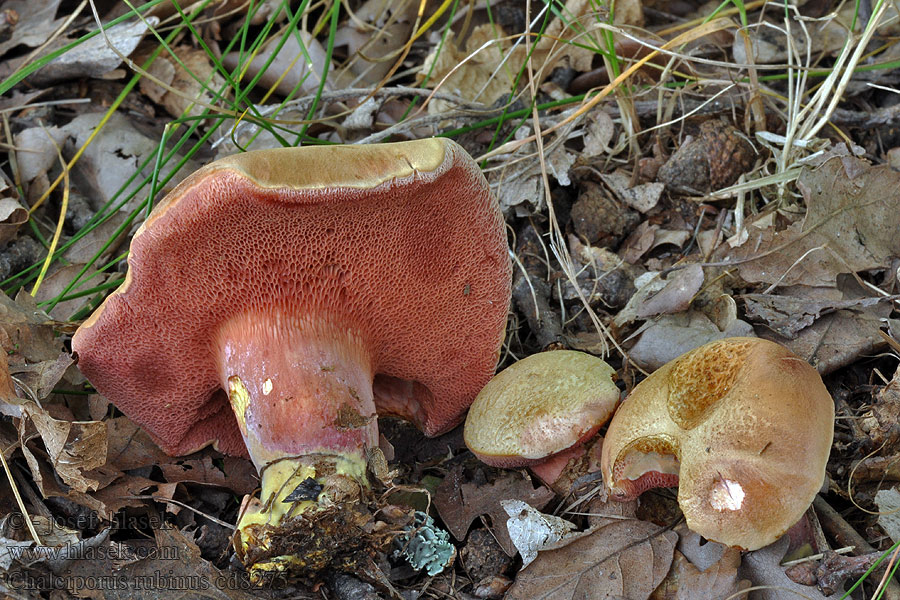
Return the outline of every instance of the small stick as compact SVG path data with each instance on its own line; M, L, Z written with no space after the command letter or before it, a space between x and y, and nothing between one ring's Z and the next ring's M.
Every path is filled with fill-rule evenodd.
M832 536L840 545L845 546L851 545L856 547L856 554L877 552L860 534L847 523L842 516L819 495L814 498L813 504L824 530ZM893 578L888 581L882 600L900 600L900 584Z

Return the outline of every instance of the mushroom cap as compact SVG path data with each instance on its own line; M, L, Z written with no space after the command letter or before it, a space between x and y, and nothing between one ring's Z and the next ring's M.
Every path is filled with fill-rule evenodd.
M478 395L469 410L463 435L467 446L480 459L491 466L506 467L523 466L543 461L590 438L611 417L619 398L619 391L614 382L615 371L601 359L582 352L559 350L534 354L511 365L491 379Z
M288 317L283 321L326 322L364 338L375 368L375 402L379 410L411 419L428 435L436 435L457 424L475 395L493 374L505 331L511 276L503 217L475 161L451 140L436 138L390 144L288 148L247 152L213 162L186 178L160 203L132 239L127 279L78 330L72 341L83 373L100 392L149 432L166 452L175 455L193 452L210 443L227 453L247 455L239 429L221 384L212 345L218 327L233 317L257 313Z
M680 464L678 479L678 500L689 528L709 539L752 551L775 541L800 519L822 485L833 436L834 404L816 369L781 345L759 338L726 338L700 347L664 365L633 389L611 421L601 453L601 469L610 491L629 487L622 474L636 457L674 454Z

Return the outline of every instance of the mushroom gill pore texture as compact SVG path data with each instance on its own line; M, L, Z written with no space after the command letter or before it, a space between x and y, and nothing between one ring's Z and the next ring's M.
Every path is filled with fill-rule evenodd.
M394 414L412 420L428 435L440 434L458 423L479 390L492 377L505 331L511 276L503 217L477 165L459 145L443 138L391 144L292 148L248 152L213 162L184 180L156 208L132 240L127 279L80 328L72 341L82 371L95 387L148 432L170 454L187 454L212 443L229 454L249 454L263 476L263 501L272 511L256 524L277 522L291 505L281 501L303 481L341 475L365 487L366 452L378 446L377 414Z

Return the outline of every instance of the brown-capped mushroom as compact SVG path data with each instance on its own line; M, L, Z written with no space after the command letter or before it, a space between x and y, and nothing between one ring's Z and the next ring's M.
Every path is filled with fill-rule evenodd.
M469 410L463 435L467 446L478 458L489 465L501 467L532 466L549 460L554 456L581 444L595 434L609 419L619 399L619 391L614 382L615 371L601 359L582 352L559 350L534 354L511 365L492 378L479 393Z
M612 419L601 452L601 471L612 497L624 500L636 497L648 488L678 485L678 501L690 529L711 540L752 551L775 541L800 519L822 485L833 436L834 403L815 368L779 344L757 338L729 338L706 344L664 365L633 389Z
M366 452L378 447L377 415L394 414L413 420L427 435L437 435L456 425L479 390L492 377L505 330L511 275L503 218L475 161L455 142L439 138L392 144L291 148L247 152L216 161L186 178L156 208L132 240L127 279L80 328L72 341L82 371L100 392L147 430L168 454L187 454L212 443L224 452L249 455L262 474L262 512L244 514L239 526L244 548L252 541L264 548L271 540L264 531L288 513L313 515L318 507L354 501L352 490L366 487ZM303 484L310 490L301 503L285 500Z

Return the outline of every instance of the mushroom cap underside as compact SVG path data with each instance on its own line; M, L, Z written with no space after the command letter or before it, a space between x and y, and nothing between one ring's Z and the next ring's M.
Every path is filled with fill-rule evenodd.
M511 275L502 214L475 162L456 144L448 140L432 139L394 144L277 149L247 153L212 163L186 179L163 200L132 240L127 279L77 332L73 342L82 371L97 389L148 431L169 454L186 454L215 441L224 452L244 455L243 441L219 379L212 342L219 325L237 316L276 313L291 321L349 330L367 340L377 375L374 390L385 389L385 407L415 421L430 436L456 425L473 398L493 374L504 334Z

